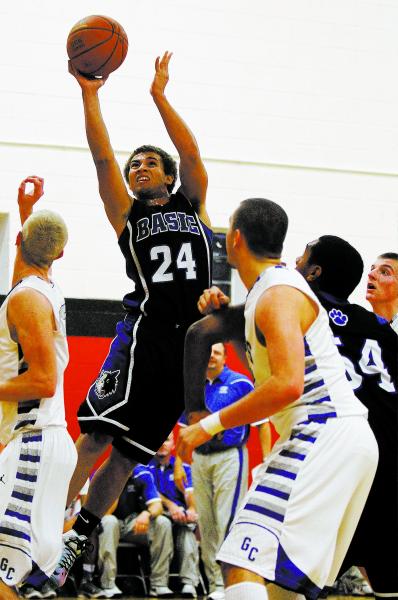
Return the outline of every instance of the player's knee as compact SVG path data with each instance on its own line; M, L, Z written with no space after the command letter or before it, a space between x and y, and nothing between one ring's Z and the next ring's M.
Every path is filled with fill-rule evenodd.
M89 432L91 433L86 433L81 436L78 441L78 447L84 447L85 452L97 454L99 451L103 451L108 446L112 443L113 437L107 434L99 432Z
M243 568L239 567L226 563L221 562L220 566L221 566L222 573L225 587L228 587L239 583L246 582L251 582L264 584L265 580L260 576L255 573Z
M131 472L137 463L136 461L122 453L117 448L113 446L111 452L109 459L111 463L113 468L117 471L123 473L128 477L131 473Z

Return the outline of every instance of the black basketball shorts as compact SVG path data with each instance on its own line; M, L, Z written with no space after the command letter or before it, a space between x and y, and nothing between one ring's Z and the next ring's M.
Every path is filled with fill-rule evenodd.
M186 328L155 322L141 314L135 315L128 314L123 321L117 324L115 337L112 342L107 356L98 376L89 389L86 399L81 405L78 412L78 419L82 433L102 432L113 436L113 444L120 452L138 462L147 464L170 433L184 409L183 378L183 356Z

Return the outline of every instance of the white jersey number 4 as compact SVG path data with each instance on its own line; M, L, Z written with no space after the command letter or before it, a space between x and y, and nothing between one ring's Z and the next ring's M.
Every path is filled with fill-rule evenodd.
M396 391L394 384L383 362L382 357L381 349L377 341L372 339L366 339L362 351L358 364L359 369L365 374L379 376L378 386L387 392L392 393ZM354 391L362 385L363 377L356 369L352 361L347 357L343 355L344 362L346 367L347 376ZM340 338L335 336L335 342L337 346L344 346Z

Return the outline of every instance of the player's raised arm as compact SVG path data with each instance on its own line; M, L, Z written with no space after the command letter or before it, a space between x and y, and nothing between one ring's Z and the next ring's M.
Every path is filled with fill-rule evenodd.
M184 194L197 208L199 216L209 226L210 222L205 206L208 179L206 170L202 160L197 142L192 132L182 118L171 105L165 94L165 89L169 79L169 72L168 68L172 53L166 51L162 57L157 57L155 64L155 75L150 90L151 94L160 114L171 140L178 151L180 162L180 178Z
M128 193L121 170L115 156L101 112L98 94L99 89L103 86L107 78L97 79L90 79L81 75L69 61L69 71L75 78L81 87L84 109L87 140L96 167L100 194L108 218L118 237L119 237L125 227L132 203L132 199Z
M17 199L21 224L22 227L25 222L31 215L33 211L33 207L44 194L44 179L37 176L30 176L21 181L19 186ZM24 270L24 266L23 261L21 264L21 257L18 251L14 264L12 280L12 287L21 279L21 274ZM33 185L33 189L29 192L26 191L26 186L29 182ZM16 244L20 244L20 239L21 233L18 233Z
M34 204L41 198L44 193L44 179L34 175L25 178L21 183L18 189L18 203L21 225L23 225L32 212ZM30 182L33 186L33 190L26 192L26 186Z

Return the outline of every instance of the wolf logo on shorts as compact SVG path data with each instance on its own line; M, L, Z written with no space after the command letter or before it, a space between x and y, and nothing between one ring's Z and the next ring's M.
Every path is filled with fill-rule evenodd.
M101 399L106 397L112 394L116 391L118 384L118 377L120 373L120 369L115 371L101 371L100 375L95 383L95 391L97 396Z

